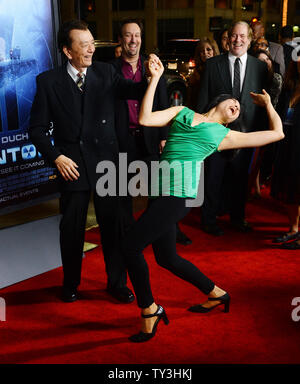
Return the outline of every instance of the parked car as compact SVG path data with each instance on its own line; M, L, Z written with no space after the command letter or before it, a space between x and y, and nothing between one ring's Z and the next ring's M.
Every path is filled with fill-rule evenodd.
M166 80L168 97L170 106L183 105L186 99L186 82L184 76L182 75L176 70L166 68L164 74ZM96 48L93 59L99 61L109 62L115 58L115 49L119 44L115 42L111 41L105 41L95 40L95 48Z
M167 42L166 46L162 49L159 55L166 68L170 70L177 71L186 78L190 76L193 71L195 67L194 55L196 47L200 39L172 39Z
M169 39L166 45L159 54L159 56L164 65L168 84L168 90L170 105L184 105L186 100L187 82L195 67L194 55L196 47L200 39L192 39Z
M171 70L167 68L164 73L167 85L167 90L169 102L169 105L172 106L184 105L186 100L187 90L187 83L184 77L177 71Z

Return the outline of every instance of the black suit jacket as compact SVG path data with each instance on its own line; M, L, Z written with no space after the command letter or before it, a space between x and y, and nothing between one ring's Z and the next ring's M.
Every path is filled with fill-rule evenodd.
M285 65L285 70L287 71L289 64L292 59L292 53L295 47L291 46L291 45L284 43L286 44L283 44L284 57Z
M116 131L119 144L120 152L128 152L129 134L129 116L128 105L126 101L118 99L116 102ZM167 139L168 131L168 127L163 127L159 128L153 127L142 127L145 146L148 153L146 155L159 155L159 141ZM169 107L165 77L162 76L158 83L153 102L153 111L163 110ZM118 58L111 62L118 74L120 74L123 78L122 67L122 58ZM143 78L146 80L144 64L144 58L141 57L142 62Z
M85 83L83 116L80 110L75 108L72 87L66 65L40 74L37 78L37 89L31 112L29 128L29 133L33 143L46 159L53 163L56 158L62 154L72 159L79 167L80 178L76 181L65 181L60 177L62 190L83 190L94 189L97 181L96 167L98 163L103 160L117 161L118 151L118 144L115 131L115 96L132 99L141 98L145 91L146 83L134 83L119 76L111 64L95 62L88 68ZM54 124L54 145L52 145L50 138L47 134L50 122Z
M268 78L267 65L263 62L255 58L248 54L246 67L246 71L240 101L243 108L243 121L246 131L252 131L265 128L258 124L261 122L260 118L265 119L265 114L264 110L253 103L249 92L261 93L262 89L266 87ZM205 69L198 96L197 111L200 113L205 112L208 105L215 97L221 94L232 94L232 85L229 64L228 54L220 55L207 60Z

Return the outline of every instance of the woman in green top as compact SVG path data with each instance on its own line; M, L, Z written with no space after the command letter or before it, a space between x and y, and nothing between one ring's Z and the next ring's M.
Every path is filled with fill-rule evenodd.
M153 99L156 87L163 70L163 66L158 58L152 58L149 63L149 69L151 76L140 110L139 123L144 126L162 127L172 122L167 142L162 155L161 163L170 164L174 171L169 183L164 182L165 172L161 176L156 191L159 196L151 199L147 209L139 219L126 234L123 244L129 275L135 291L138 304L142 312L142 330L129 338L134 342L143 342L149 340L155 335L158 323L162 319L168 324L166 313L162 306L156 304L152 295L147 264L142 254L144 248L151 244L158 264L167 269L177 276L191 283L208 296L208 300L204 303L189 308L190 311L205 313L222 304L225 306L225 312L229 311L230 296L225 291L218 287L193 264L176 254L176 223L184 217L189 211L186 201L196 197L199 174L197 165L208 156L216 151L245 147L256 147L283 139L282 123L271 103L269 95L263 90L263 94L252 94L254 103L266 108L269 120L270 130L250 133L242 133L228 129L225 125L231 123L237 119L240 113L240 106L238 101L229 96L215 106L205 115L196 113L187 108L180 106L169 108L163 111L152 112Z

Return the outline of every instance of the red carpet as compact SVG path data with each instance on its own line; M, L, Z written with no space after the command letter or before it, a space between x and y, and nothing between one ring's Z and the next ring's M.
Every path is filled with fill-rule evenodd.
M281 207L265 196L260 200L248 204L248 219L255 227L255 232L248 234L238 234L231 230L226 217L221 222L226 232L225 236L217 238L204 234L199 228L199 218L196 211L188 216L181 227L193 240L193 246L178 246L179 253L193 262L219 285L232 295L231 313L225 315L219 308L208 314L194 314L187 311L188 306L202 302L205 297L194 288L158 267L153 261L151 248L145 252L149 264L154 294L158 302L166 308L171 325L160 324L156 338L144 345L136 345L129 342L127 337L139 329L138 309L135 304L125 305L115 303L105 292L105 276L103 258L99 248L89 252L83 262L83 277L80 289L82 300L69 304L62 303L59 299L62 270L58 269L0 291L0 296L5 298L7 306L7 322L0 322L1 338L0 363L151 363L155 364L162 363L200 364L215 363L300 363L300 322L294 322L291 317L293 297L300 297L299 251L280 250L272 244L271 239L286 228L286 220ZM93 242L98 241L97 229L87 233L86 240Z

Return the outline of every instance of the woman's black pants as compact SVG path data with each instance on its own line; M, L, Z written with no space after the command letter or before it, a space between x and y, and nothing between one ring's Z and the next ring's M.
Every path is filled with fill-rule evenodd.
M176 251L176 223L184 217L189 212L190 208L186 207L186 199L170 196L163 196L154 199L150 199L147 209L126 233L123 240L123 244L128 271L137 299L138 306L142 308L147 308L154 302L149 279L149 273L147 264L142 253L145 247L152 243L155 258L158 264L182 279L194 285L206 295L214 289L214 283L209 279L194 265L190 262L179 256Z

